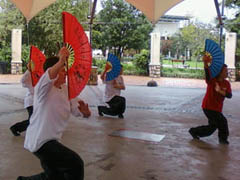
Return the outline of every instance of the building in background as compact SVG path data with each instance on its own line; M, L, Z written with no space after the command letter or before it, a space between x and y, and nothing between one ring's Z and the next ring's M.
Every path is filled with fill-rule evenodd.
M176 33L182 28L188 25L189 25L190 21L190 17L182 16L168 15L164 15L166 16L162 16L158 22L156 23L154 28L152 32L155 33L160 33L161 37L161 40L167 40Z

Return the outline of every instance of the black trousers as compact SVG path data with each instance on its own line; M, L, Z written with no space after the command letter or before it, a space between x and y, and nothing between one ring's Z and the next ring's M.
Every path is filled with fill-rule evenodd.
M33 112L33 106L29 106L28 108L27 106L28 115L28 119L17 123L10 127L13 127L16 131L22 133L20 132L26 131L27 127L28 127L30 118Z
M126 108L126 101L124 97L120 96L114 96L110 101L106 102L109 106L109 108L105 106L98 106L98 109L103 113L107 115L109 115L114 116L119 115L124 113Z
M214 111L205 109L203 109L204 114L205 114L208 119L208 125L201 126L193 128L192 129L193 133L196 135L200 137L204 137L209 136L214 133L217 128L218 130L218 134L219 140L227 140L229 135L228 123L227 120L221 112Z
M27 177L22 177L22 180L83 180L84 178L84 163L83 161L78 154L63 145L57 141L56 140L52 140L45 143L37 152L33 153L40 159L41 165L44 170L45 171L41 173L33 176Z

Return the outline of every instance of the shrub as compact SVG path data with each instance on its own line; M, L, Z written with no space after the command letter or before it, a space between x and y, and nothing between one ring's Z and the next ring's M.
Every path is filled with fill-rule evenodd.
M10 44L5 44L1 46L0 51L0 61L4 62L5 64L6 62L7 67L6 65L7 71L6 69L7 73L10 73L11 71L11 58L12 60L11 53L11 48Z
M167 68L163 67L161 70L162 76L165 77L173 77L186 78L190 78L203 79L204 77L204 70L202 69L186 69L180 68L182 69L178 68Z
M140 76L141 75L147 75L149 74L148 69L148 63L150 54L148 50L142 50L140 54L136 54L134 57L133 63L136 68L136 69Z
M126 63L121 65L123 65L123 74L126 75L136 75L136 67L131 63Z
M98 74L101 74L104 70L106 62L106 60L104 59L96 59L95 62L95 64L93 64L99 68L97 70Z

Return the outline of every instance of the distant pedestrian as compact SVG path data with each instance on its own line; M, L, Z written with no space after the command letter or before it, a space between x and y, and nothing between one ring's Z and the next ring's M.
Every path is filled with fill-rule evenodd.
M103 116L104 114L113 116L117 116L120 118L124 118L123 114L125 111L126 105L126 101L124 97L120 96L121 92L121 90L125 90L125 86L124 81L122 76L123 72L123 68L121 64L121 70L119 76L114 79L110 81L106 81L106 73L108 70L109 69L104 69L106 70L102 73L101 78L105 84L105 101L107 105L108 106L98 106L98 110L99 116Z
M22 86L26 88L27 88L27 92L24 99L24 108L26 108L28 112L28 119L21 122L19 122L11 126L10 129L14 136L20 136L20 133L26 131L27 127L28 127L30 118L33 112L33 99L34 89L32 85L32 81L30 69L30 64L27 65L28 69L24 74L21 79Z
M223 104L225 97L227 98L231 98L232 96L232 92L230 83L226 79L228 76L228 71L227 66L225 63L223 66L220 73L214 78L210 78L210 73L207 62L208 57L204 56L203 57L204 67L205 71L207 87L207 90L204 98L202 102L202 108L204 113L208 119L208 125L201 126L193 128L190 128L189 132L194 139L199 139L200 137L204 137L209 136L214 133L216 129L218 129L218 133L219 143L222 144L229 144L228 139L229 133L228 124L227 120L222 113Z

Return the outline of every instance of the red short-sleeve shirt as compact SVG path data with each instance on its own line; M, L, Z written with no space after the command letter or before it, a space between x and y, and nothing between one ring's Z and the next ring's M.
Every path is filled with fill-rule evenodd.
M218 79L214 78L208 81L207 82L207 90L204 98L202 102L202 108L204 109L213 110L218 112L222 112L223 104L223 100L224 102L225 97L220 94L221 93L216 92L215 87L217 82L219 84L220 88L228 93L232 93L231 86L229 82L230 81L225 80L221 81L217 81L217 80Z

